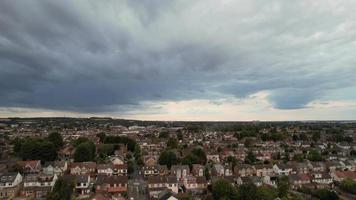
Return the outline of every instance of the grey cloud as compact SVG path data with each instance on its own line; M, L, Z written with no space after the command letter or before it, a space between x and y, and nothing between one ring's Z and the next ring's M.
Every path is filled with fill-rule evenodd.
M216 99L231 95L242 98L263 90L270 91L269 99L276 108L283 109L303 108L311 101L319 99L330 90L353 86L356 80L352 74L356 71L352 50L356 50L354 42L356 38L355 17L349 4L342 13L331 6L322 4L313 6L276 1L272 4L244 2L237 3L223 8L224 12L220 12L222 5L214 1L108 1L104 2L92 1L79 1L74 4L72 1L31 1L21 2L2 0L0 6L0 107L28 107L85 112L107 112L114 109L124 112L129 112L128 108L136 107L147 101L159 101L197 99Z

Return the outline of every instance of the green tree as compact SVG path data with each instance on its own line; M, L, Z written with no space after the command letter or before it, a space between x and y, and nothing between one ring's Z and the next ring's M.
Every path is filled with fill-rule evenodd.
M182 164L185 164L190 166L191 168L193 164L200 164L205 165L207 161L207 159L205 151L201 148L196 148L192 150L190 154L186 155L182 160Z
M56 149L57 150L61 148L61 146L62 148L64 144L63 139L61 134L57 132L53 132L49 134L47 138L47 140L51 142L52 144L53 142L53 144Z
M72 196L74 188L74 182L72 181L67 180L63 178L59 178L56 182L51 193L47 196L47 200L67 200L72 199Z
M90 141L86 142L85 142L78 145L75 150L74 157L75 162L81 162L90 161L94 161L95 157L95 154L96 148L94 143Z
M237 159L233 156L228 156L226 160L230 165L231 163L232 168L234 168L237 164L238 163Z
M320 132L314 132L312 136L312 140L315 142L318 142L320 139Z
M309 152L309 153L307 158L311 161L323 161L323 159L319 151L315 150L316 149L311 149Z
M349 193L356 194L356 181L354 181L354 180L350 178L347 178L345 179L341 182L339 188L340 186L340 189L344 191Z
M172 165L178 164L178 160L179 161L176 154L172 151L171 150L168 150L164 151L160 154L159 159L158 161L160 165L168 165L166 166L170 169Z
M233 200L238 198L238 194L236 189L231 185L231 183L225 180L221 179L214 182L212 186L212 194L214 199L217 200Z
M166 130L162 130L159 134L159 138L168 138L169 136L169 132Z
M258 197L257 188L255 184L251 183L246 183L244 184L243 184L239 187L238 194L240 200L254 200L258 199Z
M321 189L317 190L314 194L314 196L318 197L321 200L338 200L339 198L337 194L336 193L336 192L328 190L329 189Z
M245 163L250 164L252 164L256 162L257 160L255 154L251 151L250 150L245 158Z
M177 139L179 140L183 140L183 134L181 130L178 130L177 133Z
M293 159L298 162L303 162L304 160L304 155L302 154L298 154L294 155Z
M115 146L112 144L101 144L99 145L98 146L98 154L102 154L106 156L113 155L115 151Z
M104 132L101 132L97 134L97 138L98 137L100 142L103 143L105 141L106 135Z
M275 200L278 196L278 192L275 188L267 187L262 186L257 189L257 199L262 200Z
M211 177L210 172L208 167L205 167L204 169L204 173L206 180L210 180Z
M79 137L79 138L73 141L72 144L75 148L76 147L82 143L89 142L90 140L88 138L84 137Z
M57 152L55 147L54 147L53 143L49 142L50 141L34 138L28 138L24 140L23 140L20 146L20 150L19 154L22 159L25 160L41 160L42 162L51 161L55 160L57 156Z
M289 178L286 176L282 176L278 178L277 183L278 193L279 197L283 197L287 196L290 186Z
M167 142L167 148L171 149L175 149L178 148L178 143L177 139L173 138L169 138L169 140Z
M40 143L39 143L37 148L38 150L38 159L41 159L43 161L54 161L57 157L57 150L54 144L48 141L44 141Z

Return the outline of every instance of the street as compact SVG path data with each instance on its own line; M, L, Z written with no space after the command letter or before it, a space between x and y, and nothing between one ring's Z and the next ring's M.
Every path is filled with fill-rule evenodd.
M143 175L140 172L139 166L134 161L134 171L131 175L128 184L128 196L129 200L133 199L136 200L147 200L149 199L146 191L146 183L145 183Z

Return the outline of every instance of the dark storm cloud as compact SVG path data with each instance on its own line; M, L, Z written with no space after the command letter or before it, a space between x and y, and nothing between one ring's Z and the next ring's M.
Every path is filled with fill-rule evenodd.
M283 1L276 1L270 4L245 2L229 5L212 1L135 1L75 1L19 1L3 0L0 5L0 107L20 107L43 108L84 112L104 112L125 106L137 106L146 101L156 102L170 100L205 99L222 98L227 95L243 98L262 90L269 91L269 99L276 108L285 109L303 108L310 102L323 97L326 92L340 88L354 86L355 60L351 53L355 48L355 28L353 11L344 10L333 14L335 5L318 4L314 7L300 3L292 5ZM299 20L291 16L302 12L306 15Z

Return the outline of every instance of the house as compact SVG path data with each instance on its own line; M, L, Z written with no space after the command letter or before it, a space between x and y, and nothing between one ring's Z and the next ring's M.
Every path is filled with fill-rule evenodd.
M221 164L214 164L212 170L212 175L215 176L224 176L225 172L224 166Z
M333 171L335 172L331 172L331 176L335 181L340 182L344 180L346 178L350 178L354 180L355 182L356 180L356 172L348 171Z
M255 170L254 166L253 166L246 164L239 164L234 167L234 176L237 177L253 176L255 174Z
M96 163L94 162L77 162L73 163L70 163L69 166L70 174L73 175L91 175L95 174L96 170Z
M325 172L326 170L326 166L324 162L309 162L308 167L309 165L310 170L313 172Z
M207 160L214 163L220 163L220 158L218 154L207 154Z
M178 198L174 196L175 195L168 191L164 191L159 194L157 199L160 200L178 200Z
M143 156L143 158L145 166L152 166L157 165L158 161L158 155L147 155Z
M316 172L318 173L313 173L312 176L312 182L319 184L321 184L328 185L333 183L332 177L331 177L329 173L323 172Z
M310 184L311 182L311 178L309 174L304 174L298 173L300 174L293 174L289 175L289 179L293 189L301 188L304 185Z
M41 162L40 160L30 160L26 161L18 161L17 164L22 170L24 174L29 174L40 173L42 169Z
M279 163L281 164L277 164L273 165L273 169L275 174L280 175L287 175L291 174L291 173L293 170L292 166L285 164Z
M75 184L75 190L76 194L80 196L81 197L89 197L92 186L91 188L91 179L89 175L76 175L74 179L75 179L76 186Z
M178 186L177 177L175 176L151 176L147 177L148 188L149 194L151 198L158 198L158 196L162 191L169 190L174 193L178 193Z
M21 192L21 196L28 198L33 198L38 199L46 197L51 191L54 185L58 178L56 174L52 175L40 174L27 174L23 179L23 188Z
M46 162L42 169L44 174L52 175L56 174L55 175L59 176L64 174L67 170L67 161L55 161L53 162Z
M111 163L114 165L121 165L125 164L125 161L123 157L121 156L114 156L110 158Z
M169 174L176 176L177 180L180 181L181 181L186 178L186 177L190 172L189 166L187 165L174 165L172 166L171 167L171 173Z
M278 176L267 176L269 175L262 177L263 179L263 183L270 186L275 187L276 187L277 182L278 178Z
M326 168L327 168L329 172L334 172L339 170L343 170L344 168L344 166L339 161L335 160L336 161L329 161L325 162Z
M125 164L121 165L103 164L98 164L97 167L97 173L100 175L106 175L110 176L114 175L125 176L127 175L127 165Z
M310 172L310 169L307 163L303 162L302 163L296 162L288 162L289 165L292 166L293 170L292 172L293 174L296 173L306 174Z
M93 200L110 200L112 199L111 196L106 193L104 193L96 192L96 193L88 199Z
M232 176L233 174L233 172L231 168L227 165L223 166L222 164L214 164L212 170L212 175L215 176Z
M20 189L22 180L23 178L20 173L6 173L1 175L0 176L0 199L12 199L16 197Z
M127 192L128 178L127 176L114 176L100 175L97 177L96 186L96 191L98 192L109 193L112 195L117 195L121 196L125 193Z
M163 165L155 165L153 166L146 166L142 167L142 172L145 177L150 176L166 175L168 174L168 170L167 166Z
M254 166L255 168L255 175L259 177L270 176L272 176L274 173L273 166L271 165L256 165Z
M189 175L184 181L184 185L186 190L191 193L196 194L202 194L206 192L207 190L207 181L205 177L203 176L199 176L197 177Z
M195 176L204 176L204 169L205 169L203 165L197 164L193 164L192 167L192 174Z
M252 183L256 185L257 187L262 186L263 182L263 178L261 177L253 176L250 176L246 177L241 177L237 178L236 183L238 184L236 185L241 185L247 183Z

